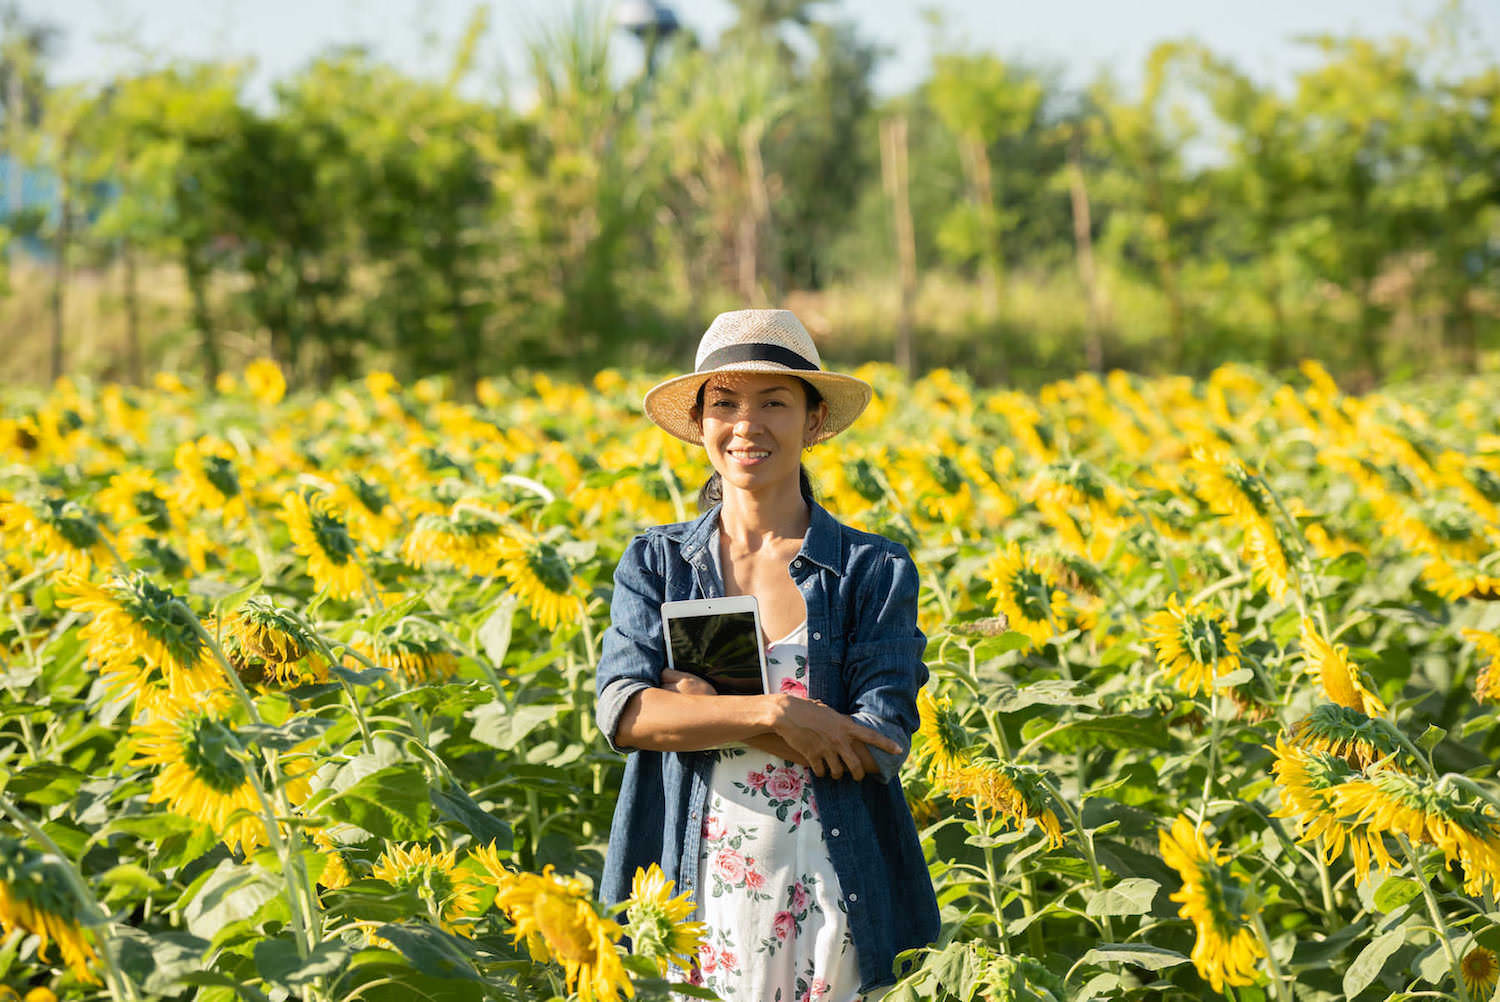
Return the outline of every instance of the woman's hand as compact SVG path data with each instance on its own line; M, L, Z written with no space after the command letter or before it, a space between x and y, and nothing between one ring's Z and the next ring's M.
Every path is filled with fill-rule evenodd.
M701 677L694 674L672 669L663 669L660 687L682 693L696 695L718 695L717 691L713 685Z
M790 747L801 755L816 775L841 779L846 769L856 781L879 771L867 745L874 745L898 755L903 749L893 740L818 701L785 694L774 694L773 699L773 729Z

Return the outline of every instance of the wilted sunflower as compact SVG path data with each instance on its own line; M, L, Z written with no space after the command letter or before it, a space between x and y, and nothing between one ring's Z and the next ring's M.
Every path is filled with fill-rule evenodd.
M918 729L921 740L915 747L914 759L928 761L928 779L940 789L950 775L968 761L969 738L959 713L955 711L950 696L934 697L931 688L924 688L918 693L917 702L920 723Z
M140 766L161 765L148 802L165 802L172 812L210 826L230 850L250 855L256 847L270 843L261 806L249 769L261 769L260 760L247 748L248 762L236 748L245 744L236 734L228 696L162 701L132 733L138 753L134 764ZM307 758L295 759L282 758L284 793L294 805L306 799L310 791L306 775L312 764Z
M1175 593L1169 597L1167 609L1155 613L1145 619L1148 636L1156 651L1157 662L1170 679L1189 696L1211 693L1217 679L1240 668L1240 635L1224 628L1224 612L1217 607L1194 605L1182 606Z
M206 643L173 593L139 571L111 579L100 587L80 578L64 578L59 583L60 606L95 615L80 633L88 643L89 657L99 665L101 673L110 683L129 687L137 698L152 698L161 689L176 699L210 689L218 682L218 672Z
M1274 599L1281 599L1290 590L1295 588L1295 579L1279 534L1273 523L1263 519L1257 519L1244 525L1243 543L1241 555L1245 562L1250 565L1254 582Z
M598 914L581 879L554 876L552 864L548 864L541 875L526 873L508 874L500 882L495 904L506 912L513 924L512 936L515 943L525 939L532 958L538 961L554 960L564 966L569 990L576 990L583 1002L613 1002L621 989L631 998L636 994L615 945L623 932L619 924Z
M1409 767L1408 755L1393 725L1381 718L1373 718L1351 708L1331 703L1317 704L1308 715L1291 728L1292 741L1298 745L1344 758L1357 768L1365 769L1384 761L1387 768L1405 769Z
M503 522L500 514L461 500L446 514L430 513L421 515L403 541L401 551L403 560L411 566L424 569L456 567L473 576L488 577L497 572L502 557L501 550Z
M363 570L358 560L358 545L350 534L343 517L330 497L320 491L308 490L301 493L289 492L282 499L282 519L286 524L296 551L307 558L309 573L319 591L326 591L335 598L348 599L359 594L364 580Z
M1476 945L1467 952L1460 962L1460 973L1470 998L1480 1002L1484 1002L1492 997L1500 980L1500 962L1493 951Z
M445 931L472 937L472 924L463 920L474 917L478 907L477 893L479 889L470 873L457 865L456 850L435 852L421 845L414 845L409 848L393 845L380 857L372 871L373 877L383 880L399 890L415 890L428 905L434 919Z
M265 676L257 681L289 685L303 680L318 681L326 677L326 661L315 652L315 644L302 624L286 610L278 608L268 597L256 594L223 619L224 636L232 642L247 663L244 667L261 667ZM237 669L241 667L232 656L228 659Z
M1020 830L1028 820L1034 820L1053 846L1061 845L1064 840L1058 819L1051 805L1051 795L1045 784L1045 773L1036 767L998 762L992 759L979 759L956 768L944 776L944 791L953 798L973 797L984 808L993 812L1007 825Z
M1192 921L1197 935L1191 956L1200 976L1208 980L1216 992L1223 992L1224 985L1243 986L1255 983L1257 959L1265 955L1265 949L1255 933L1245 906L1245 885L1224 866L1227 858L1219 852L1218 843L1210 844L1185 816L1178 815L1169 830L1161 831L1159 841L1162 858L1182 876L1183 888L1170 896L1181 904L1179 915Z
M1473 629L1466 628L1459 631L1463 637L1473 643L1488 660L1481 668L1476 676L1474 693L1476 701L1500 702L1500 635Z
M581 594L581 584L575 576L567 559L554 544L517 529L500 543L501 562L499 572L508 581L513 592L543 629L554 630L561 624L572 625L581 620L585 607Z
M80 924L78 901L61 868L62 864L28 847L17 839L0 834L0 928L7 938L18 929L38 936L37 957L45 962L49 944L55 942L65 963L77 978L88 983L99 983L89 966L98 959Z
M1386 848L1383 836L1365 824L1340 815L1332 800L1331 790L1360 776L1342 757L1287 743L1278 735L1273 766L1281 792L1282 807L1271 816L1293 819L1302 842L1318 839L1325 863L1333 863L1348 845L1357 880L1362 883L1367 879L1372 862L1383 874L1392 871L1396 865Z
M671 893L676 882L667 879L658 864L653 862L648 869L638 867L632 881L631 893L626 910L633 954L650 958L656 962L659 972L665 975L670 964L685 969L691 964L706 933L706 923L687 921L695 908L689 891L685 891L673 897Z
M1038 646L1051 639L1066 620L1066 596L1047 579L1037 559L1022 552L1018 544L1012 543L992 559L986 570L986 577L991 586L987 596L996 600L996 611L1008 617L1011 630L1022 633Z
M1347 646L1340 644L1336 645L1325 639L1311 618L1303 615L1301 622L1301 640L1304 660L1310 672L1319 678L1325 694L1335 703L1361 712L1372 717L1384 714L1387 710L1382 701L1366 687L1357 668L1349 662Z
M413 617L407 617L375 634L364 632L356 634L351 646L370 661L380 667L394 669L409 686L443 681L454 676L458 669L457 657L431 625ZM357 669L362 667L355 658L346 658L346 666Z
M30 505L14 500L0 501L0 535L9 547L22 554L39 551L48 556L59 554L63 556L65 573L87 577L94 563L108 564L112 559L109 539L96 517L77 501L59 496L40 498Z
M1424 842L1442 849L1450 865L1456 862L1462 866L1464 890L1474 896L1500 891L1500 820L1487 806L1459 793L1445 780L1435 781L1392 770L1381 770L1332 789L1331 800L1340 813L1368 824L1372 830L1404 835L1411 843Z

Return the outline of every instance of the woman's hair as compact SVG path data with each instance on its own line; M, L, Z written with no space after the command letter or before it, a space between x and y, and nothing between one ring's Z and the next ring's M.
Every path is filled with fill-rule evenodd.
M714 505L722 501L722 476L715 470L703 484L698 493L698 505L700 513L705 512ZM811 383L799 377L794 377L804 388L807 410L812 410L824 399L820 391ZM799 484L802 496L810 502L816 501L812 483L805 464L799 464ZM699 387L694 407L701 416L704 403L706 382Z

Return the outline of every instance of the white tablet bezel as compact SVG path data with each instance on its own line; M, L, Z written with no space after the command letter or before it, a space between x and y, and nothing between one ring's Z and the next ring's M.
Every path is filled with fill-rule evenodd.
M770 693L767 659L757 600L753 595L669 601L661 604L662 629L668 667L676 671L673 657L669 621L674 618L719 614L732 614L750 612L753 616L763 693Z

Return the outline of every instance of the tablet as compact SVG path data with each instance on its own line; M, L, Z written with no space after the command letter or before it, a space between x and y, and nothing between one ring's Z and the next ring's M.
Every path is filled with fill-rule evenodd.
M712 683L720 694L761 694L767 691L767 669L762 642L757 599L753 596L733 596L721 598L663 602L661 608L669 668L698 675Z

